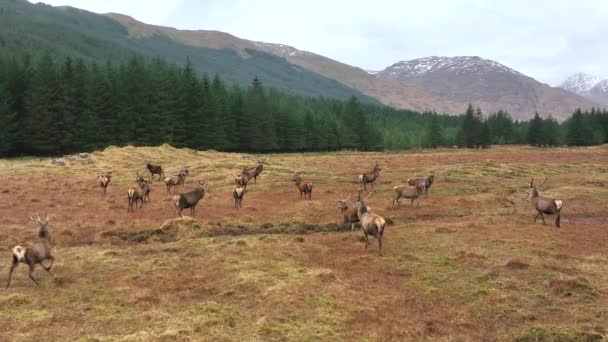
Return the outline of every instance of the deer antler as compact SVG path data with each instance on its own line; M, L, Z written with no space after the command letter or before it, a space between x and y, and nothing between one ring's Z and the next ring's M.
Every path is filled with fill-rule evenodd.
M348 201L352 195L352 193L349 193L349 196L344 200L347 201Z
M548 178L547 175L545 179L543 182L540 186L542 186L547 182Z
M368 196L364 199L366 200L370 198L376 194L376 192L371 193L369 196Z
M530 187L533 187L534 179L532 176L530 183Z

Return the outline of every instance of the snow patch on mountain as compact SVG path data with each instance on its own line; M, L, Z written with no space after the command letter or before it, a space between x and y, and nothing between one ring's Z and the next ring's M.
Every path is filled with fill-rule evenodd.
M583 96L588 95L592 89L602 81L599 77L585 73L580 72L574 74L568 78L562 83L560 87L567 90Z
M379 72L380 76L387 78L400 79L414 79L419 78L427 74L439 71L449 71L457 74L474 73L480 74L494 72L508 73L519 76L523 76L523 74L495 61L481 58L476 56L464 56L452 57L432 56L406 61L402 61L394 64Z

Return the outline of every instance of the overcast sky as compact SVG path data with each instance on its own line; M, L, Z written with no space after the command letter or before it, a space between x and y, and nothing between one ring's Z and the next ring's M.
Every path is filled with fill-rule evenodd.
M146 23L188 29L220 30L246 39L291 45L299 49L314 52L364 69L379 70L398 61L434 55L448 56L475 55L495 60L546 83L556 85L572 73L580 71L608 78L608 0L513 0L509 1L471 0L378 0L368 1L346 0L317 0L299 1L277 0L65 0L47 0L43 2L55 5L69 5L99 13L114 12L126 14Z

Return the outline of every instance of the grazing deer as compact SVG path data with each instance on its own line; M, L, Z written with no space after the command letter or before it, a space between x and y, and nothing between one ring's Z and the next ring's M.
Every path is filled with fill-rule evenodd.
M342 220L341 224L349 224L352 232L354 230L355 224L359 222L359 219L357 213L357 207L349 208L348 204L348 200L349 200L352 194L348 194L350 195L345 199L339 199L337 207L340 211L341 216Z
M171 193L171 189L183 185L186 175L186 174L181 171L180 172L177 176L171 177L167 177L165 178L165 182L167 190L167 193Z
M412 207L416 201L418 206L420 205L418 198L425 192L426 188L426 184L425 180L419 180L418 183L415 183L415 186L398 185L394 187L394 193L392 206L395 207L395 202L399 208L400 206L399 200L402 198L406 198L411 200ZM411 179L408 179L408 184L410 184Z
M367 191L367 186L365 185L370 184L375 193L375 190L374 183L379 176L379 172L383 169L380 168L378 163L376 162L373 167L372 171L362 174L359 175L359 182L361 187Z
M244 197L245 191L244 187L240 185L236 185L233 190L232 193L234 200L235 204L235 208L240 209L238 208L242 208L242 202Z
M428 198L430 188L434 183L435 173L434 171L430 171L428 176L425 178L418 178L408 179L408 184L411 186L415 186L421 182L422 181L426 182L425 183L425 189L424 193L427 199Z
M308 194L308 199L311 200L312 193L313 187L313 183L309 181L302 181L301 177L300 176L301 172L296 172L292 178L292 181L294 181L296 185L300 192L300 199L302 199L302 194L304 194L304 199L306 199Z
M99 175L98 174L97 179L99 186L103 189L103 193L104 195L106 194L106 190L111 181L112 173L111 171L105 174Z
M15 246L12 251L13 256L12 263L9 273L6 288L9 288L11 281L12 275L19 263L23 263L29 265L29 277L36 285L40 285L33 276L36 264L40 264L51 276L53 276L50 271L54 261L54 258L51 254L52 250L50 234L48 228L48 223L54 219L47 216L43 222L38 214L36 219L30 216L30 220L36 222L38 226L38 240L28 246ZM50 260L50 264L46 267L42 262L46 260Z
M264 161L258 161L258 165L256 167L252 168L247 168L243 169L243 172L245 172L249 174L251 176L249 177L254 179L254 183L257 184L257 177L263 172L264 168Z
M556 215L555 225L558 229L560 226L560 221L561 211L563 204L563 201L551 198L541 197L540 196L538 189L539 186L534 185L534 179L532 178L530 183L529 190L529 198L532 205L537 212L534 222L536 222L539 216L542 218L543 224L545 224L544 214L552 215ZM547 182L547 177L544 182L540 186L542 186Z
M380 216L376 214L371 213L369 208L366 204L365 201L375 194L375 192L370 195L364 200L361 197L361 191L359 191L359 195L357 205L357 213L365 239L365 247L367 250L368 244L368 235L374 236L378 241L378 255L382 256L382 241L384 228L386 223L384 219Z
M150 180L153 180L154 175L158 175L160 180L164 178L165 178L164 170L163 170L162 166L158 165L154 165L152 164L148 161L146 161L146 167L150 175Z
M206 190L207 182L200 182L200 181L196 183L196 189L192 191L173 196L173 203L175 207L177 215L182 218L182 211L185 209L190 208L191 212L191 217L195 217L195 209L199 201L205 196Z

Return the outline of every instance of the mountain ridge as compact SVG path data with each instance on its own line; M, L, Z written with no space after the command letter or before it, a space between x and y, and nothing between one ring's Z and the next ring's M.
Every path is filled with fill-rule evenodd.
M608 105L608 79L603 79L599 76L581 72L577 72L566 79L560 86L562 88L599 103L604 105Z

